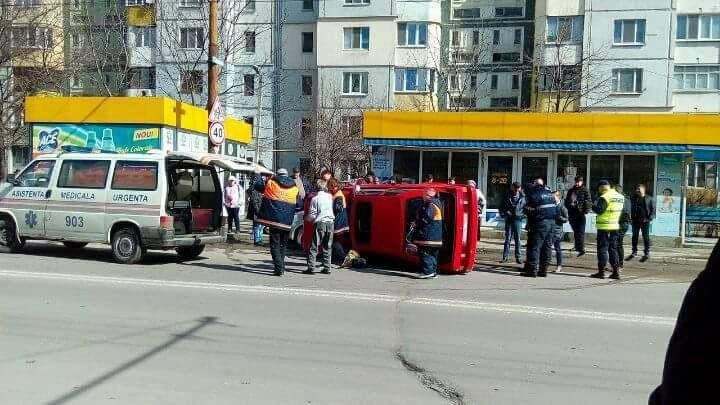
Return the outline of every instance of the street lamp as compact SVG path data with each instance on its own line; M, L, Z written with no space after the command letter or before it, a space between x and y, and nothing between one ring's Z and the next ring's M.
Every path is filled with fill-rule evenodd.
M259 164L260 148L260 135L261 125L262 103L262 76L260 67L257 65L253 65L252 68L255 72L258 77L257 100L257 116L255 120L256 127L255 144L255 163Z

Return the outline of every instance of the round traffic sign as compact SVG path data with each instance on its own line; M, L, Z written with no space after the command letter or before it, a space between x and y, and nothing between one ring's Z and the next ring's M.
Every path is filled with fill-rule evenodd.
M224 142L225 138L225 133L223 124L219 122L212 122L209 127L209 138L211 142L215 145L220 145Z

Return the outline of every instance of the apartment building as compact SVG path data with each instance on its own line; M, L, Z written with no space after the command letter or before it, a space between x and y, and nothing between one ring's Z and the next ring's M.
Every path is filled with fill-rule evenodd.
M442 109L449 110L526 110L530 105L531 74L534 55L534 30L535 0L447 0L443 2L442 17L442 61Z
M659 0L655 1L599 0L539 0L536 9L537 14L536 27L538 34L536 66L537 74L533 107L539 111L656 112L677 113L720 113L720 0Z

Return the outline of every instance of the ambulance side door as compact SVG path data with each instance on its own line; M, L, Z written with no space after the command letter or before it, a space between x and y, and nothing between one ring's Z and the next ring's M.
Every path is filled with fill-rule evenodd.
M47 159L33 161L16 179L13 188L0 200L0 205L14 214L18 232L21 237L30 237L41 238L45 236L45 216L46 200L51 193L51 183L55 169L56 161Z

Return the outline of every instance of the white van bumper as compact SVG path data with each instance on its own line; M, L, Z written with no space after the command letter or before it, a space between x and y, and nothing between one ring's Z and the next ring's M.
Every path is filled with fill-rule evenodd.
M204 234L175 235L175 231L153 227L151 228L145 228L141 229L143 244L149 248L166 248L183 247L216 244L225 242L226 238L226 232L224 226L221 231L216 233Z

